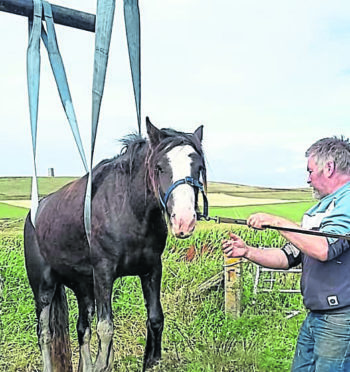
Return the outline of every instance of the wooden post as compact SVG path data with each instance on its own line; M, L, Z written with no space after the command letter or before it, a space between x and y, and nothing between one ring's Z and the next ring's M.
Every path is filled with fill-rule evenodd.
M241 307L241 264L242 260L239 258L229 258L225 257L224 275L225 293L225 312L232 315L234 317L240 317Z
M56 5L52 5L52 9L53 19L55 23L79 29L88 31L93 32L95 31L95 16L96 15ZM0 11L11 13L28 17L33 17L33 0L0 0Z

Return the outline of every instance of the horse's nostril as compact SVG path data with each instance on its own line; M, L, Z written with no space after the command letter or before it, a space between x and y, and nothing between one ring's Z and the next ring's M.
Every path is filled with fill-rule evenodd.
M174 212L172 215L171 213L171 218L175 218L176 214Z

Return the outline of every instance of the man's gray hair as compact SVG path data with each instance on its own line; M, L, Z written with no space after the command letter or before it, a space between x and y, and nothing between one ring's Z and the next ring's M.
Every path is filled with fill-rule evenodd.
M334 136L335 137L330 137L321 139L317 141L309 147L305 154L306 157L313 156L316 163L319 168L323 167L327 161L334 161L336 172L343 174L350 175L350 146L349 139L342 136L338 137Z

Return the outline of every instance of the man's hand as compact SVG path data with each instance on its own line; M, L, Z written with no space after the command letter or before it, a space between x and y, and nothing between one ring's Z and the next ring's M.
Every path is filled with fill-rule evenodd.
M223 252L227 255L227 257L233 258L238 257L245 257L248 251L248 248L245 242L238 236L232 233L230 233L230 239L228 240L223 240L222 243L222 248Z
M270 214L262 213L255 213L250 216L247 220L247 225L250 227L257 229L262 229L267 225L274 226L278 226L279 219L275 216Z

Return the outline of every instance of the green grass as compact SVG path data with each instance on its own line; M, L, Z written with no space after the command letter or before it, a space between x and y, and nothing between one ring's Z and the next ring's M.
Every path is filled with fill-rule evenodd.
M209 211L210 216L216 216L238 218L246 219L250 214L255 213L261 212L268 213L284 217L291 220L295 222L300 222L305 211L309 209L309 208L316 203L313 201L308 202L298 202L288 203L274 204L270 204L251 206L225 207L211 207Z
M0 200L29 200L31 191L31 177L0 177ZM73 177L38 177L38 188L40 197L44 196L56 190L75 179L77 179Z
M162 362L153 371L167 371L195 372L204 371L251 372L280 372L289 371L299 327L305 315L300 295L288 295L277 292L279 287L290 286L297 287L299 278L278 274L273 293L253 295L255 265L248 263L243 264L242 283L242 315L236 320L224 312L224 291L221 285L217 285L206 291L199 290L201 284L223 270L223 260L220 245L232 226L224 225L218 226L213 223L201 222L195 234L189 240L179 240L169 237L163 258L162 301L165 318L162 349L163 353ZM22 236L24 217L28 211L24 208L9 206L0 203L0 371L41 371L41 357L37 344L34 302L25 271ZM129 277L116 280L113 291L115 370L129 372L141 370L145 340L146 314L139 278ZM218 183L213 183L208 185L211 192L235 193L239 196L253 197L256 193L263 198L298 199L304 202L227 208L210 208L210 214L238 218L247 218L251 213L262 211L280 215L299 222L303 213L315 202L308 199L309 191L303 189L279 190ZM281 247L285 241L276 231L259 231L237 226L233 229L251 245ZM30 178L0 178L0 200L19 199L29 199L30 187ZM67 289L70 309L70 329L74 364L76 369L79 352L75 325L78 312L73 292ZM39 179L39 188L41 195L52 192L73 178L43 178ZM207 252L190 262L185 260L189 247L198 253L203 250ZM97 345L96 324L94 319L92 338L92 354L96 354ZM286 315L291 310L301 310L300 315L287 320Z
M224 313L224 291L220 284L206 291L200 291L199 286L214 275L222 271L223 259L220 247L221 240L227 235L228 231L214 229L210 231L199 231L187 240L178 240L170 236L163 258L162 301L165 318L162 349L163 353L162 361L152 371L184 371L189 372L208 371L247 372L251 371L280 372L289 371L299 327L305 315L300 295L291 295L281 294L277 290L268 294L258 293L257 298L253 297L254 265L247 263L243 265L242 282L242 302L243 310L240 318L236 319ZM25 274L23 254L23 239L21 234L0 236L0 300L1 304L0 345L0 371L36 371L41 369L41 359L36 339L34 306L32 294ZM116 281L113 292L115 370L128 372L141 370L145 338L146 311L143 302L139 278L128 277ZM280 246L285 242L276 231L256 231L244 228L234 230L251 244L258 245ZM70 311L70 329L75 367L78 359L78 349L75 325L77 314L77 306L73 294L68 290ZM199 253L205 245L207 252L188 263L185 259L188 248L193 247ZM289 310L301 310L301 314L290 319L285 318ZM97 342L94 323L92 342L92 353L96 353ZM286 280L281 277L275 286L285 286Z
M26 216L28 212L28 209L26 208L19 207L10 205L5 203L0 203L0 219L11 219L16 218L14 219L22 218Z

